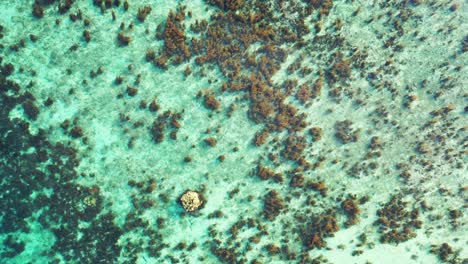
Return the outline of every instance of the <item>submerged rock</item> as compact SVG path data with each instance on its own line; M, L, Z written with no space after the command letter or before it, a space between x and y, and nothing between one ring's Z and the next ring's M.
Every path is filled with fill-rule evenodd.
M198 210L202 205L203 203L203 198L201 194L197 192L188 190L190 191L185 192L180 198L180 202L182 206L186 211L191 212Z

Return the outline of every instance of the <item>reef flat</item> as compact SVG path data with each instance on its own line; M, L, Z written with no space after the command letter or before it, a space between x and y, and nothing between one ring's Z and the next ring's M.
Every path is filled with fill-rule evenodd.
M468 5L462 1L407 0L403 1L261 0L126 1L120 0L35 0L31 1L0 1L0 263L384 263L467 263L467 169Z

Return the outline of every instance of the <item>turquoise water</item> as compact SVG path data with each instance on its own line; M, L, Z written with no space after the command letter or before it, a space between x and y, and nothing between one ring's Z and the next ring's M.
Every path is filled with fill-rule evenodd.
M258 1L243 0L145 1L38 1L0 1L0 142L1 160L0 263L467 263L466 195L467 93L468 7L464 1ZM186 211L180 199L188 189L201 195L195 211Z

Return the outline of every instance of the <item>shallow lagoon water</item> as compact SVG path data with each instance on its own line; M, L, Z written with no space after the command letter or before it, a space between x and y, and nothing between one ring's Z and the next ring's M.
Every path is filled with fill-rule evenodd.
M36 1L36 6L44 9L44 17L32 16L33 2L3 1L0 5L2 75L1 102L2 199L0 259L2 263L463 263L467 261L466 242L466 112L468 7L463 2L439 1L380 2L344 1L131 1L126 11L123 2L100 7L91 1L70 1L71 8L61 15L58 7L68 1ZM166 27L170 11L179 14L183 4L185 17L174 20L184 33L184 43L193 49L192 37L202 39L220 23L232 34L237 26L212 14L259 16L243 30L260 34L255 41L230 54L242 67L235 75L230 67L220 68L220 58L200 64L196 59L205 55L206 48L177 64L171 55L165 69L144 58L153 49L158 57L166 52L169 38L157 39L158 26ZM251 117L257 98L273 100L269 89L279 92L282 103L265 120L259 121ZM188 214L178 200L187 189L202 192L205 199L202 209ZM284 129L274 128L284 104L293 107L306 125L288 123ZM237 75L255 78L263 87L257 95L251 90L235 91L232 84L238 81ZM214 110L206 105L206 93L212 93L221 107ZM312 92L304 104L296 94L303 84ZM288 55L277 60L278 53L261 51L268 43ZM207 20L206 28L199 33L189 27L197 20ZM151 11L143 22L137 19L138 9L150 5ZM256 133L269 131L265 144L253 144ZM155 139L155 123L159 119L164 123L158 133L165 135L161 142ZM259 175L259 167L270 168L276 175L265 179ZM128 45L121 45L116 37L120 32L132 38ZM273 29L272 37L266 37L252 28L269 28ZM296 36L287 41L283 27L289 27ZM237 42L221 33L219 43ZM337 124L346 120L352 123L340 131ZM311 128L321 128L319 139L310 132ZM319 79L324 83L319 90L311 90ZM249 55L257 59L252 67L246 61ZM157 112L150 109L153 99L159 105ZM85 41L83 30L90 32L90 42ZM207 138L217 139L213 147L206 143ZM261 65L261 54L266 54L267 65ZM298 81L286 89L285 80ZM352 210L346 210L345 201L350 201ZM266 67L272 74L268 77L261 67ZM277 194L273 200L269 195L273 189ZM138 89L133 96L129 87ZM393 229L397 235L387 235Z

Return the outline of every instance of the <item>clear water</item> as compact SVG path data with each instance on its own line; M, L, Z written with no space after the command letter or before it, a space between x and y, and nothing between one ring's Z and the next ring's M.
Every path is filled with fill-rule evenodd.
M33 1L0 1L2 77L1 106L1 162L0 263L466 263L466 190L467 58L468 6L462 1L333 1L327 15L327 1L131 1L126 12L123 3L102 10L90 0L74 1L69 10L60 15L58 7L67 1L36 1L44 13L42 18L33 17ZM288 57L273 62L271 81L262 81L268 88L281 94L284 102L304 114L305 127L296 132L271 129L265 145L253 145L255 135L276 122L254 122L248 109L254 104L247 91L223 91L223 84L236 79L222 70L216 60L199 65L195 58L205 56L204 50L175 66L172 56L164 70L145 60L147 50L154 50L157 57L164 52L165 41L155 37L159 25L165 25L169 14L185 4L185 16L179 23L184 26L185 42L191 49L190 38L204 38L206 30L199 34L189 27L197 21L206 20L208 28L215 28L215 14L264 16L253 27L271 30L272 38L258 39L230 55L241 64L240 75L264 78L259 67L246 67L246 54L260 61L264 44L269 43L284 51ZM154 122L166 111L180 114L178 130L167 121L162 142L156 143L151 132ZM201 192L205 198L203 207L193 213L186 213L178 200L187 189ZM301 137L306 141L300 155L311 167L287 158L284 150L288 137ZM302 84L311 89L320 77L323 81L321 92L301 103L295 96ZM294 33L301 27L300 19L308 30L290 42L277 40L286 26ZM283 206L268 217L268 192L276 190ZM352 225L346 224L350 217L342 202L350 196L359 210ZM281 181L274 177L263 181L257 174L259 164L283 176ZM337 125L345 119L353 124L343 132L348 136L357 135L357 139L344 142ZM203 103L205 93L212 93L221 106L213 111ZM321 225L324 215L332 216L339 230L326 231L330 226ZM150 5L151 11L143 22L137 19L138 9ZM128 46L120 46L116 37L120 32L132 38ZM285 80L298 80L289 94L284 87ZM349 73L340 73L339 61L350 64ZM321 128L321 140L309 134L312 127ZM323 240L321 245L310 246L314 233ZM392 229L399 234L388 241L381 240ZM148 108L153 99L161 106L155 113ZM323 182L327 188L325 196L313 183ZM290 181L300 174L305 182L296 186ZM218 143L211 148L204 140L214 137ZM400 197L395 207L387 206L395 195ZM129 95L128 86L139 89L135 96ZM265 5L271 12L261 12L258 3ZM85 41L83 30L90 32L91 41ZM232 30L239 25L219 22ZM172 131L177 131L177 139L170 139ZM385 228L383 214L391 223ZM19 85L16 91L7 79ZM118 76L122 77L122 85L115 82ZM188 66L192 72L186 76L184 72ZM230 5L243 2L238 9ZM7 64L14 65L10 75ZM268 98L268 91L258 94Z

